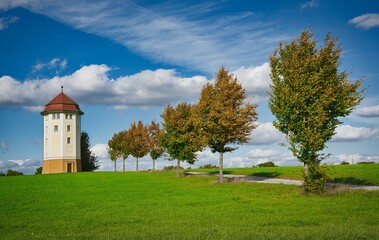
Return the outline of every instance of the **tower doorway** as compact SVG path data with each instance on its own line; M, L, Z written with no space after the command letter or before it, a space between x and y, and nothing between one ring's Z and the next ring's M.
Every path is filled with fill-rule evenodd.
M72 170L73 166L73 163L67 163L67 172L69 173L73 172L73 168Z

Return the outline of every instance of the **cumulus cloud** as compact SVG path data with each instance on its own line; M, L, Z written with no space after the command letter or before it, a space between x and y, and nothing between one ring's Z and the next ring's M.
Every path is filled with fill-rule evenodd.
M9 16L5 17L0 17L0 30L3 30L8 28L10 24L15 23L18 21L18 17L12 16Z
M362 117L379 117L379 105L374 105L376 106L370 106L359 108L355 111L356 114Z
M362 127L355 127L348 125L338 125L336 129L336 133L331 140L333 142L353 142L360 141L373 138L377 138L378 137L379 129L373 129Z
M250 144L255 145L267 145L276 143L280 143L286 141L285 135L278 130L273 126L272 122L268 122L266 123L258 123L258 127L252 131L251 136Z
M254 149L249 152L248 158L250 159L254 166L255 166L262 163L269 162L269 161L274 163L279 166L294 166L301 165L299 161L295 158L291 152L280 152L275 150L269 149Z
M117 109L130 107L155 106L162 106L172 102L197 98L203 85L208 81L204 76L195 76L187 78L181 77L173 70L169 70L159 69L154 71L150 70L146 70L136 74L128 76L124 76L113 79L108 78L108 72L112 69L105 65L90 65L83 67L72 74L60 77L57 76L50 79L44 79L28 80L20 82L9 76L0 77L0 106L11 106L22 107L28 110L41 110L43 105L53 98L59 91L62 84L67 93L80 104L103 104Z
M265 63L259 66L247 68L242 67L233 72L245 89L246 89L247 93L259 101L262 100L267 99L270 88L271 81L270 74L270 68L269 63Z
M15 79L10 76L4 76L0 77L0 106L15 107L21 107L30 111L40 111L46 103L59 93L60 88L63 84L66 93L80 104L93 105L104 105L112 107L114 109L124 109L130 107L139 107L164 106L171 102L186 101L196 101L204 84L211 81L204 76L181 77L175 70L169 69L145 70L132 75L113 78L109 78L109 72L113 69L108 66L103 64L101 65L92 65L84 66L70 75L58 76L51 78L26 80L22 82ZM268 66L266 63L260 66L247 69L239 70L239 79L244 87L253 95L263 96L267 94L266 89L266 77ZM62 65L66 61L54 59L47 63L50 66Z
M41 160L31 159L27 159L23 160L4 160L0 161L0 171L4 172L8 170L9 169L15 170L21 172L25 174L33 174L37 168L42 166L42 162Z
M379 26L379 14L375 13L368 13L361 15L350 20L349 19L349 24L354 24L356 27L365 29L366 30Z
M151 4L147 7L140 5L134 1L124 1L122 5L115 1L93 0L95 1L81 0L53 1L23 0L7 0L0 5L4 9L20 6L37 13L43 14L53 19L85 32L105 37L119 43L152 60L181 66L213 74L220 66L225 65L233 69L243 66L249 66L262 63L275 48L280 40L289 39L289 35L275 28L273 23L260 21L253 13L241 12L231 16L214 17L211 13L215 9L222 8L222 3L217 2L204 2L197 4L190 4L182 2L172 1L161 3Z
M306 2L300 6L302 10L308 8L313 8L317 6L318 6L318 2L316 0L313 0Z

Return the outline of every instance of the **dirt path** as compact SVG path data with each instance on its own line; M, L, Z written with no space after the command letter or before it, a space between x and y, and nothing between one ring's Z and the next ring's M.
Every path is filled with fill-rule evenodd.
M298 185L299 186L303 184L303 181L299 180L291 180L287 179L271 178L266 177L250 176L243 175L227 174L223 174L224 178L234 179L238 179L243 181L273 184L275 184ZM329 186L336 187L343 187L352 189L374 191L379 190L379 186L356 185L349 184L335 183L334 183L329 183ZM218 174L214 174L199 172L186 172L187 175L204 176L218 176Z

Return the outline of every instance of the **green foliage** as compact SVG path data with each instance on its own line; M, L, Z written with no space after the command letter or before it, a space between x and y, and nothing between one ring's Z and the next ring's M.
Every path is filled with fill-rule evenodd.
M349 165L350 163L346 161L344 161L339 164L341 165Z
M160 124L154 121L152 121L150 126L148 127L149 131L150 147L150 157L152 158L153 162L153 172L155 169L155 160L162 156L164 152L164 150L160 143L159 139L161 138L163 134L163 130L161 129Z
M363 162L359 162L356 164L377 164L373 161L361 161Z
M203 148L203 144L202 139L199 133L199 129L197 125L195 125L193 114L193 109L192 105L181 102L175 108L170 105L167 106L161 116L163 119L163 133L160 139L160 144L164 148L166 153L169 154L169 160L177 159L178 173L178 178L180 175L180 161L185 161L191 164L195 162L197 157L196 153Z
M1 171L0 172L0 177L3 176L5 176L5 173Z
M82 171L93 171L98 169L99 167L98 163L97 156L94 155L90 149L90 139L88 133L84 132L81 132L81 163Z
M326 188L326 183L331 181L332 180L332 176L330 168L327 165L309 164L308 169L308 173L304 173L304 179L303 188L305 192L309 193L313 193L320 194L326 191L327 187Z
M302 163L317 165L326 157L318 152L324 149L327 141L331 139L335 132L336 127L341 123L340 118L349 115L352 111L362 100L362 91L357 91L362 82L359 80L351 84L347 71L339 72L341 64L340 56L342 49L337 44L337 39L332 39L331 34L327 34L324 40L324 46L319 49L315 48L317 44L311 31L304 31L299 38L288 44L281 43L270 58L272 84L269 102L269 107L276 118L273 125L286 135L292 152Z
M210 164L206 164L204 165L199 167L199 169L217 169L218 167L218 166Z
M43 167L39 167L37 168L36 169L34 174L42 174Z
M269 162L262 163L257 165L257 167L277 167L279 166L275 165L275 163L269 161Z
M177 166L164 166L162 170L167 172L176 171L177 171ZM181 167L179 168L182 170L185 168Z
M19 172L15 170L9 169L8 169L5 174L5 176L16 176L25 175L21 172Z
M299 194L299 186L237 183L221 185L213 184L214 177L187 177L177 180L174 173L159 172L155 173L142 172L138 174L131 172L121 173L103 172L92 173L36 175L0 179L0 213L1 239L217 239L338 239L379 239L378 199L379 191L353 191L324 196L310 196Z

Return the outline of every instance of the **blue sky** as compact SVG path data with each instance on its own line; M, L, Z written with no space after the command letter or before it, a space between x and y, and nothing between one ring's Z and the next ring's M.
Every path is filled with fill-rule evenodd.
M141 120L146 123L155 120L160 121L160 115L167 104L181 101L196 102L202 86L213 79L215 73L222 65L234 73L248 92L250 101L258 103L258 128L252 132L253 140L236 151L225 156L225 167L249 167L265 161L273 161L280 165L300 165L287 149L279 144L285 140L283 135L272 126L273 117L267 106L267 102L270 80L268 58L281 41L288 42L306 29L311 29L320 44L329 31L340 40L343 49L341 70L349 70L352 81L364 78L365 98L361 105L349 116L345 118L325 152L333 154L326 162L337 163L344 161L379 161L379 43L379 2L370 0L356 1L188 1L98 1L78 0L72 1L6 0L0 3L0 172L10 168L33 174L36 167L41 166L42 152L42 118L39 113L44 105L60 92L60 86L65 85L65 93L78 102L85 113L82 118L82 129L88 132L92 143L92 149L98 156L102 170L112 170L112 164L106 153L106 142L116 132L129 128L131 122ZM216 165L218 156L205 149L199 156L195 166L211 163ZM139 163L142 169L151 168L151 160L148 156ZM156 165L160 168L174 163L161 158ZM131 157L127 162L127 170L135 169L135 161Z

